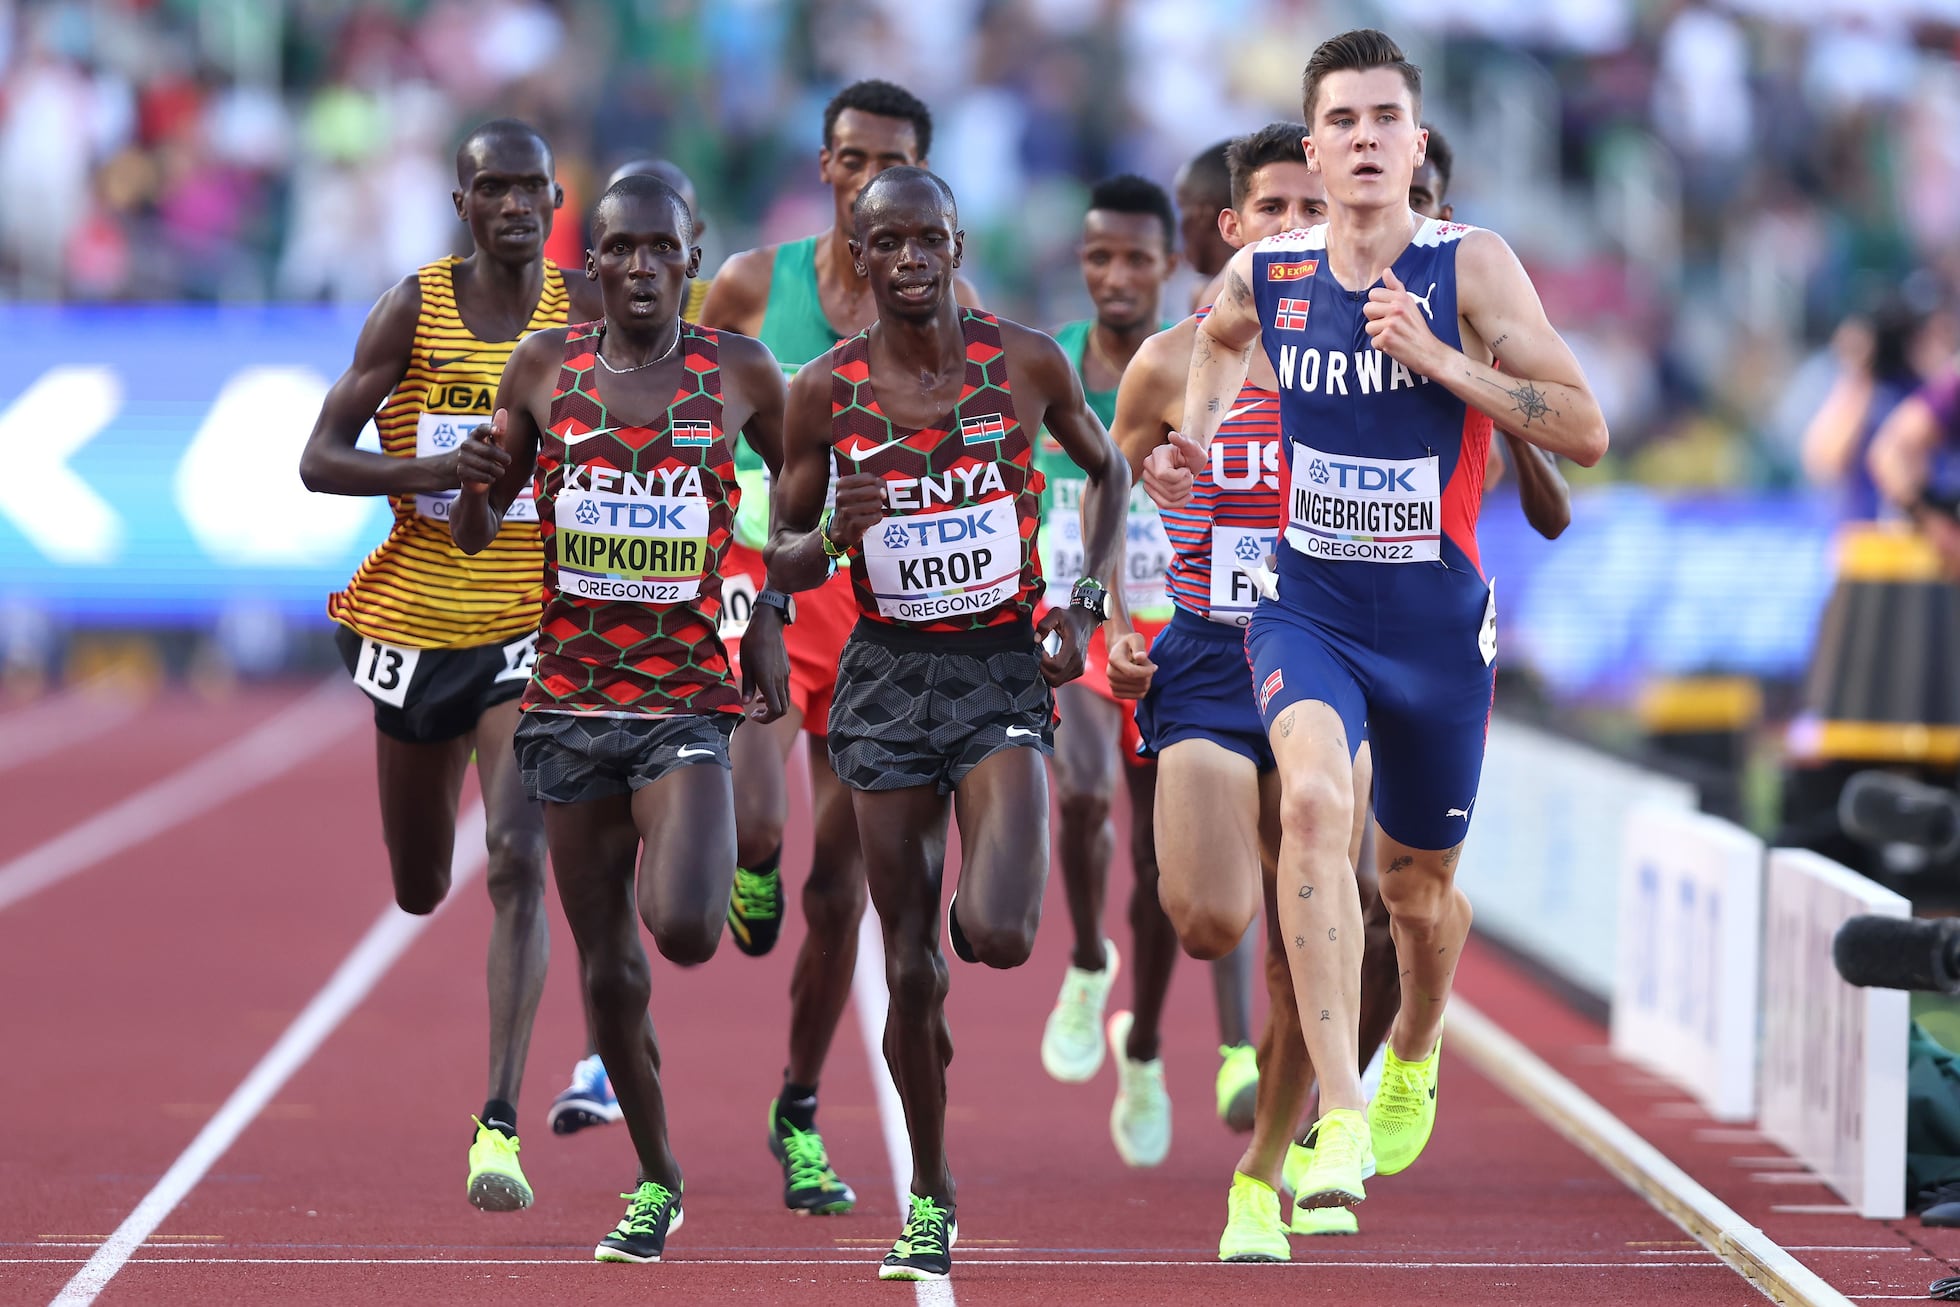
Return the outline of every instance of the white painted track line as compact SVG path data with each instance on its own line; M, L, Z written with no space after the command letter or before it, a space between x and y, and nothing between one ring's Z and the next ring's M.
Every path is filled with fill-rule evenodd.
M883 1039L889 1003L881 930L876 910L868 902L859 924L859 946L852 987L853 1003L873 1085L901 1223L909 1214L911 1171L911 1149L902 1106L883 1055ZM915 1301L923 1307L951 1307L956 1302L950 1281L914 1281ZM875 1275L875 1270L867 1264L866 1276Z
M252 1123L291 1078L360 1004L383 976L440 913L412 917L390 903L325 984L116 1231L107 1237L53 1301L54 1307L87 1307ZM485 817L481 805L473 803L458 820L448 903L485 865Z
M0 911L136 845L206 813L274 779L322 751L368 719L360 709L360 695L338 674L243 735L0 866Z

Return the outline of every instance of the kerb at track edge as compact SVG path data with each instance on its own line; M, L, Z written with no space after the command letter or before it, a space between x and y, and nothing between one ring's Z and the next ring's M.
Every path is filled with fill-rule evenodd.
M1601 1163L1771 1299L1793 1307L1853 1307L1850 1300L1692 1178L1636 1132L1462 998L1451 999L1446 1027L1450 1045L1557 1131Z
M909 1211L911 1149L902 1106L882 1051L889 1001L880 924L875 908L867 904L859 922L859 945L852 983L853 1006L856 1012L874 1092L899 1215L902 1221ZM922 1307L954 1307L955 1296L950 1281L914 1281L915 1301Z
M458 819L451 871L451 891L434 914L414 917L389 904L327 981L146 1195L52 1301L51 1307L88 1307L143 1244L195 1188L294 1075L368 995L383 976L486 863L485 816L481 803L473 803Z

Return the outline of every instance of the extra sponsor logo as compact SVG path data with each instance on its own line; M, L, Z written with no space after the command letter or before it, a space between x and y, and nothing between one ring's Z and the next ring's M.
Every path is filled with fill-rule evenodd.
M1318 259L1288 262L1274 262L1267 266L1266 279L1270 282L1282 282L1309 279L1317 273Z

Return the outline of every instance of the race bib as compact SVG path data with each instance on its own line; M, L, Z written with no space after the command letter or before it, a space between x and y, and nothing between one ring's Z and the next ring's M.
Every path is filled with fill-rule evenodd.
M1011 600L1017 591L1022 555L1014 498L1004 497L961 508L888 517L867 531L862 544L867 576L881 615L901 621L920 622L985 612Z
M1307 557L1338 561L1398 563L1438 561L1441 542L1439 460L1434 456L1410 460L1387 460L1323 453L1296 441L1293 446L1288 502L1287 542Z
M1173 551L1154 503L1140 485L1133 488L1127 509L1124 567L1124 601L1133 618L1167 622L1172 608L1165 582ZM1040 536L1042 565L1048 595L1067 595L1083 574L1085 556L1081 526L1080 501L1086 480L1059 479L1049 482L1054 492L1050 511L1044 518Z
M1262 594L1257 576L1276 547L1276 532L1214 525L1210 561L1209 620L1227 625L1246 626Z
M1483 662L1487 666L1493 663L1497 649L1497 633L1494 576L1488 582L1489 592L1486 609L1479 634L1478 643Z
M718 628L719 636L726 642L739 641L745 633L751 617L758 589L756 578L747 573L725 574L722 578L722 607Z
M421 651L413 648L398 648L369 637L362 637L353 671L354 682L364 692L379 702L398 709L403 706Z
M430 457L450 453L469 438L471 432L487 420L483 415L423 412L418 418L416 438L416 457ZM458 490L415 495L417 514L423 518L447 524ZM504 515L507 521L537 522L537 513L532 484L527 483Z
M601 601L618 600L657 604L684 602L697 598L707 562L710 502L702 497L620 495L610 492L580 489L560 491L555 508L558 591L571 597Z
M534 632L501 647L505 665L493 679L498 682L529 679L536 664L538 634Z

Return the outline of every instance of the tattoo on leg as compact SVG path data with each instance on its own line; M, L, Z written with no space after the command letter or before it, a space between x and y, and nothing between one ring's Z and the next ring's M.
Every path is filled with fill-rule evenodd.
M1386 874L1393 874L1406 868L1412 864L1413 858L1408 855L1399 855L1392 859L1386 870Z
M1295 948L1304 948L1306 944L1305 936L1301 935L1296 935L1293 940Z
M1311 886L1301 886L1298 892L1297 896L1302 899L1311 899L1315 888Z
M1290 737L1293 732L1295 724L1295 710L1289 709L1279 722L1280 734L1284 737Z
M1329 926L1327 934L1330 941L1336 940L1337 936L1337 929Z
M1331 1020L1331 1011L1323 1009L1320 1014L1320 1021L1326 1022Z

